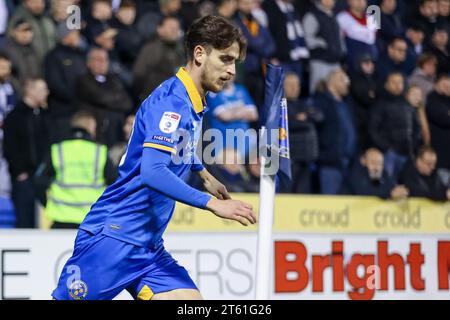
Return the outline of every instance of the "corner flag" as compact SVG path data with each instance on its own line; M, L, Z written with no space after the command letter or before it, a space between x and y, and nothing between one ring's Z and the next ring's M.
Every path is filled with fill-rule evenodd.
M273 248L272 235L273 220L275 193L275 177L278 176L281 182L291 178L291 170L289 152L288 116L286 99L284 97L284 73L282 68L278 66L268 65L266 79L265 98L263 112L263 123L266 125L263 128L262 142L263 146L260 150L265 151L261 156L261 167L259 213L258 242L256 268L256 299L261 300L265 300L269 298L269 294L271 287L270 268L273 264L272 255ZM274 160L276 170L273 170ZM268 168L272 166L272 171Z

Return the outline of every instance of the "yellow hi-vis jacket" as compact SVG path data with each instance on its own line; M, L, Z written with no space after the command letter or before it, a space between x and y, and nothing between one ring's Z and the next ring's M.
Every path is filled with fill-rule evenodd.
M47 205L45 211L48 218L55 222L80 224L88 213L91 207L101 195L105 189L104 170L107 159L107 150L106 146L82 139L76 139L74 140L67 140L57 144L53 144L51 148L51 156L56 175L54 180L49 189Z

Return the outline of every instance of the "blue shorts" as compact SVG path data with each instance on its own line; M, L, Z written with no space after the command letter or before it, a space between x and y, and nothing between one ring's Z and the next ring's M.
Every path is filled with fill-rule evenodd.
M162 244L155 249L137 246L100 234L95 235L80 229L76 237L73 255L66 263L59 279L57 288L53 291L52 296L57 300L108 300L112 299L125 289L137 300L150 300L154 294L179 289L198 289L185 269L179 265L165 249Z

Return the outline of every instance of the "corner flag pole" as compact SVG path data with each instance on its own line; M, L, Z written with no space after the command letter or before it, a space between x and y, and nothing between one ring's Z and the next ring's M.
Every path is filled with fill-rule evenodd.
M266 173L266 165L268 160L265 156L261 156L260 194L259 201L259 220L256 267L256 300L265 300L269 299L269 295L271 284L270 279L271 263L272 259L271 255L272 251L272 237L273 219L275 192L275 176ZM266 131L266 128L262 126L262 137Z
M261 131L260 143L263 145L259 148L261 159L260 191L259 208L259 222L256 267L256 299L261 300L269 298L272 283L271 278L271 268L273 264L272 254L273 250L272 233L274 218L275 188L276 176L280 173L280 177L285 176L291 178L289 155L289 151L287 103L284 97L284 73L282 67L268 64L266 69L265 92L263 113L265 121Z

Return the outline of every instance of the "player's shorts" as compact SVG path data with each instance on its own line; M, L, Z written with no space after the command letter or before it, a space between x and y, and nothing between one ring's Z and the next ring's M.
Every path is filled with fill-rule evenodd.
M93 235L86 231L80 229L76 237L73 255L65 264L56 289L52 293L53 298L57 300L108 300L112 299L125 289L137 300L150 300L154 294L171 291L177 289L198 289L185 269L178 264L162 245L155 249L136 246L101 234Z

